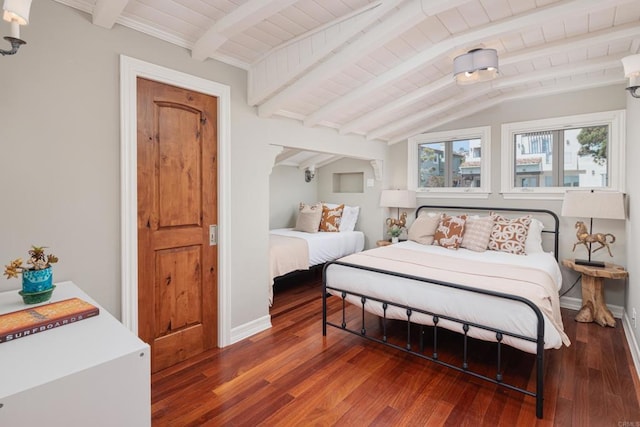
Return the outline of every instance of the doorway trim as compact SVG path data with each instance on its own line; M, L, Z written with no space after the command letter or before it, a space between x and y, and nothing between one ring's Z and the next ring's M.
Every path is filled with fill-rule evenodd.
M229 175L230 159L230 114L231 102L229 86L126 56L120 54L120 82L121 134L120 160L121 190L121 301L122 323L137 336L138 328L137 196L137 76L218 97L218 119L217 124L218 150L218 271L218 346L223 347L231 343L230 280L231 263L230 256L230 228L231 221L230 196L231 192Z

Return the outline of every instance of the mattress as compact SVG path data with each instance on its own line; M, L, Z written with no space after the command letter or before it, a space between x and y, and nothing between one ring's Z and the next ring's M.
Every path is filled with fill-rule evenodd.
M521 296L536 303L543 313L545 328L545 348L559 348L570 343L564 331L559 313L559 294L562 278L558 264L552 254L543 252L527 255L517 255L495 251L475 252L463 249L454 250L409 241L364 252L358 256L344 257L340 261L358 264L453 283ZM395 303L500 329L524 336L535 338L537 334L535 313L522 303L462 290L439 286L405 278L332 264L327 269L327 285ZM505 335L502 342L532 354L536 352L535 343ZM469 336L488 341L497 341L494 332L472 327L469 332ZM390 306L386 313L387 318L406 320L406 310ZM411 318L412 322L428 325L433 325L432 316L414 312ZM383 315L382 304L369 300L364 309L379 316ZM462 333L462 324L442 319L437 325ZM356 305L361 305L359 296L347 296L347 300ZM387 264L385 251L397 258ZM470 271L463 271L462 265L473 266ZM512 277L505 278L508 269Z

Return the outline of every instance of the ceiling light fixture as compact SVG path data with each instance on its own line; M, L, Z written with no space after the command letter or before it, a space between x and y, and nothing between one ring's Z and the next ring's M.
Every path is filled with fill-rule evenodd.
M485 49L479 48L471 50L467 53L459 56L454 59L453 66L453 73L457 83L460 85L466 85L491 80L497 76L498 70L498 58L496 49Z
M640 98L640 54L633 55L622 58L625 76L629 79L629 84L626 88L634 98Z
M4 50L0 49L0 54L4 56L16 54L21 45L27 44L25 41L20 39L20 25L27 25L29 21L29 14L32 0L5 0L3 7L3 19L6 21L11 23L11 36L6 36L3 38L11 44L11 50Z

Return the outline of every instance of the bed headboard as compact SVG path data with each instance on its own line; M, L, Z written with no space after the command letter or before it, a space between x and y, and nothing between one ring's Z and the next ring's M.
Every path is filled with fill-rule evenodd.
M492 211L499 212L524 213L539 217L550 217L553 221L553 229L547 229L547 223L544 228L541 233L553 234L553 250L554 256L558 261L559 233L559 217L552 211L544 209L507 208L499 207L475 207L453 206L431 205L421 205L416 210L416 218L422 209L435 210L460 211L475 211L486 212L488 213Z

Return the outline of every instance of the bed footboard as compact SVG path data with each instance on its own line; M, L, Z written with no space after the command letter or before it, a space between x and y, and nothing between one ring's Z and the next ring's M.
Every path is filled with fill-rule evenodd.
M405 352L410 353L427 360L524 394L536 398L536 417L543 418L544 330L544 318L539 308L533 303L523 297L434 280L338 261L334 261L326 264L323 270L323 336L326 336L328 325ZM537 333L535 337L525 336L493 327L455 318L415 307L407 306L357 293L327 284L327 270L332 265L336 265L424 282L434 286L442 286L514 301L521 303L533 311L537 320ZM502 352L504 335L536 343L536 383L534 391L505 382L503 378ZM495 334L496 344L496 369L493 377L471 370L468 361L468 333L471 328L478 328ZM460 325L459 333L463 335L463 344L461 349L462 363L459 365L440 360L438 353L438 324L441 320L446 320ZM390 306L402 309L406 314L406 321L407 340L404 346L389 342L387 338L387 310ZM366 306L368 302L381 304L383 309L382 324L382 339L368 334L365 323ZM414 313L430 316L433 323L433 351L429 354L424 354L422 326L411 322ZM346 319L347 296L356 297L361 303L361 324L359 329L349 329ZM330 292L337 293L342 300L342 320L340 324L328 321L327 310L327 302ZM419 351L415 350L412 345L412 327L421 327Z

